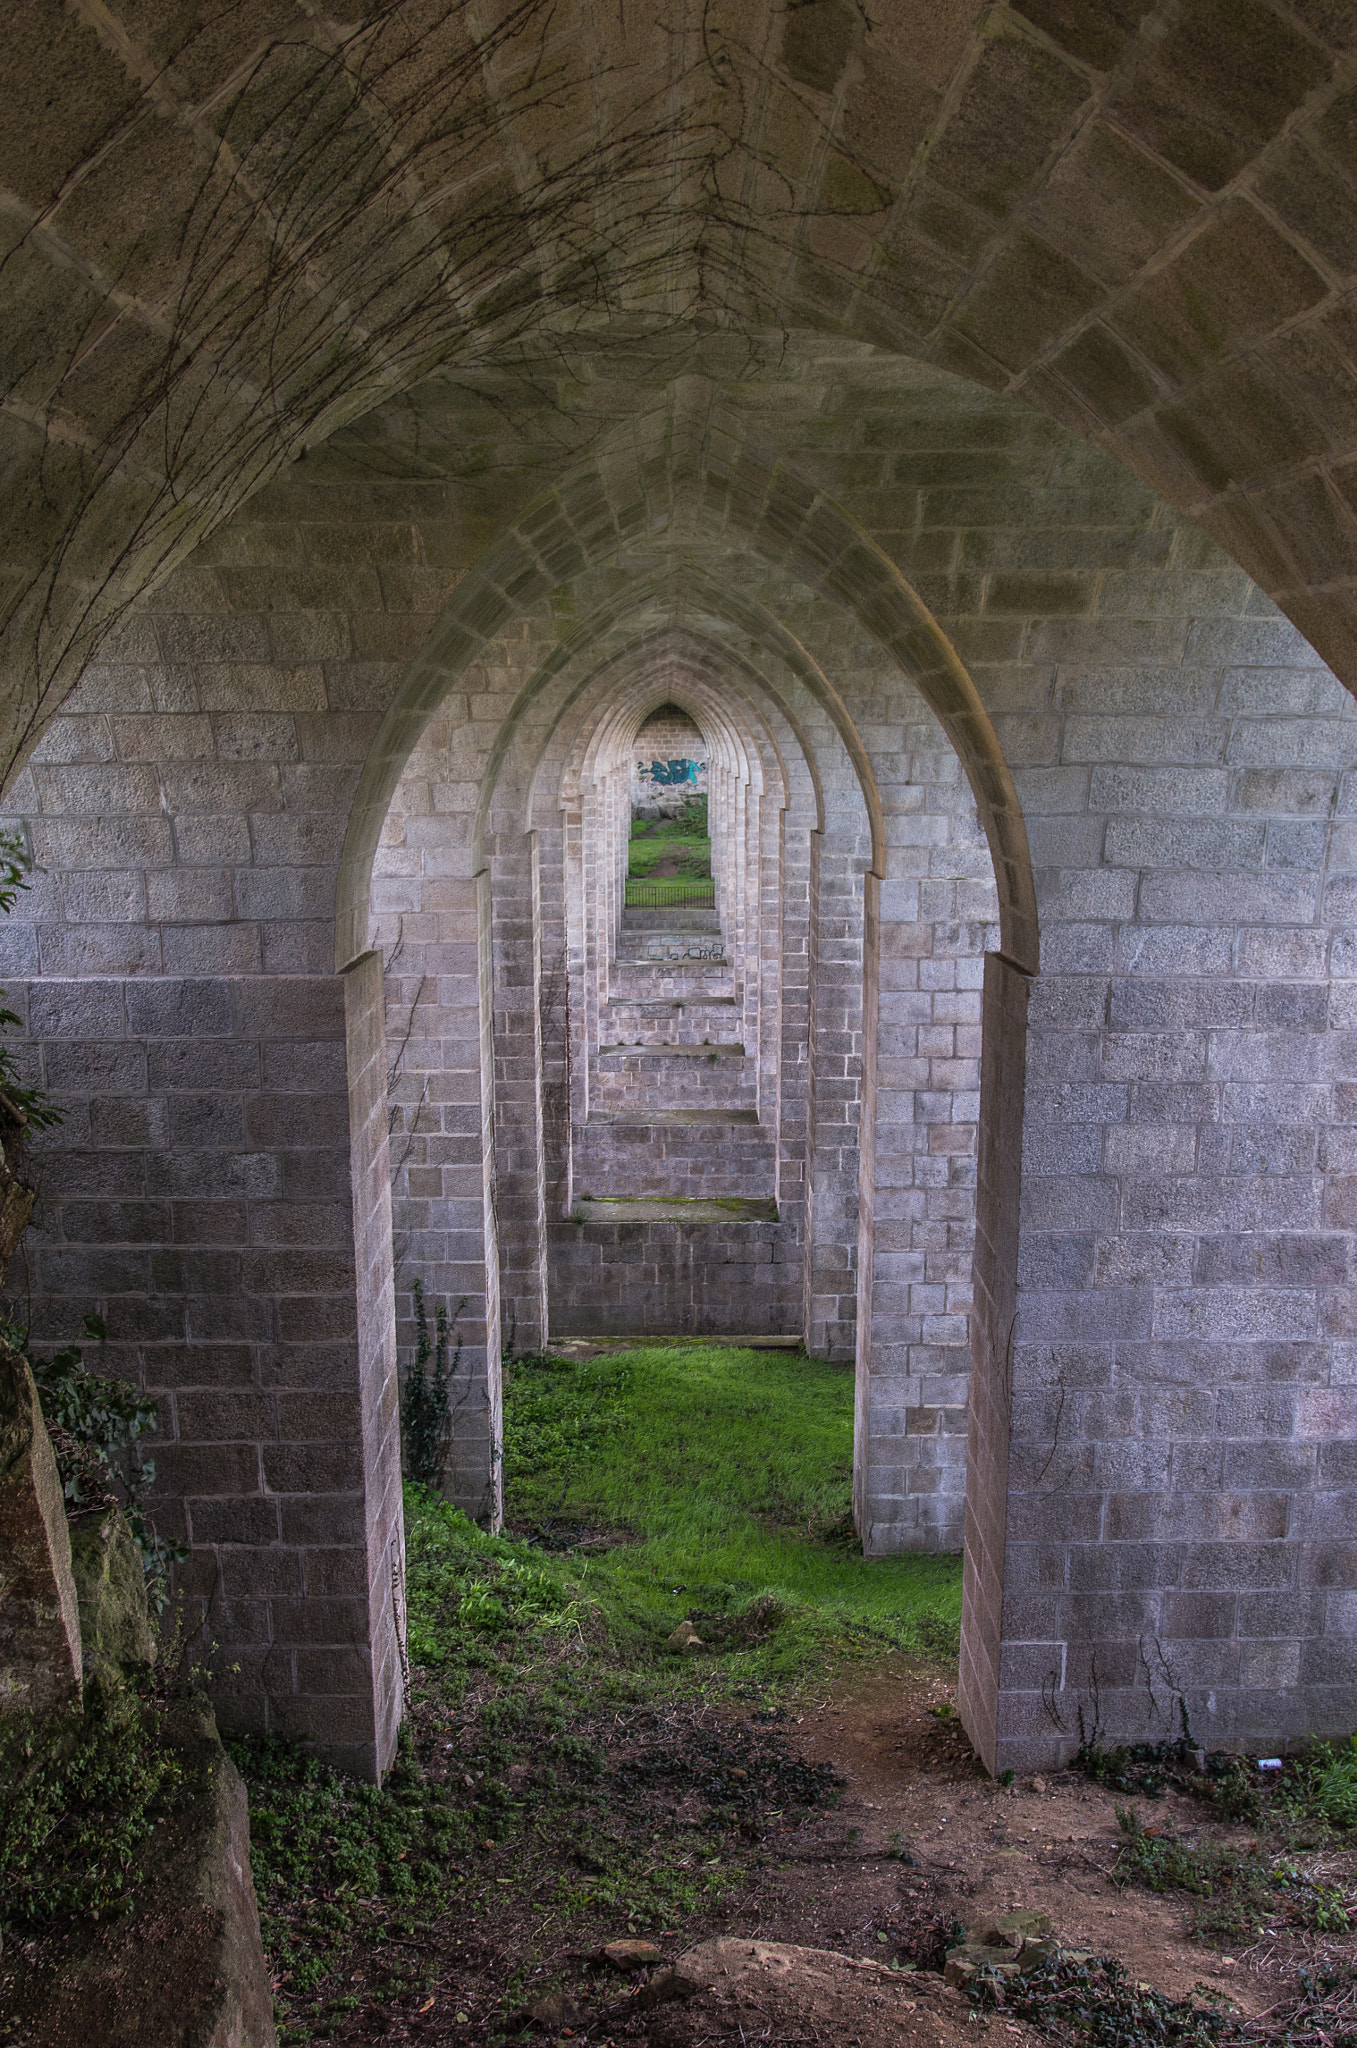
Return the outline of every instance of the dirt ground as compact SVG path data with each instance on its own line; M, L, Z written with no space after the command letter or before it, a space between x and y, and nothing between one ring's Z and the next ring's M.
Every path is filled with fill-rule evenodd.
M1223 1949L1188 1937L1188 1899L1112 1881L1120 1834L1116 1808L1128 1799L1070 1771L999 1786L977 1765L954 1711L955 1687L914 1667L881 1667L802 1715L794 1737L809 1758L834 1761L849 1784L831 1819L789 1841L783 1867L769 1872L743 1905L741 1928L765 1938L835 1949L858 1959L880 1954L883 1931L895 1953L911 1927L949 1913L968 1926L1019 1909L1045 1913L1062 1945L1120 1959L1130 1976L1177 2000L1206 1993L1243 2018L1272 2009L1300 1970L1351 1965L1355 1946L1352 1935L1326 1937L1279 1927L1245 1946ZM892 2009L923 1991L918 2013L904 2031L891 2031L870 2002L861 2013L862 2048L899 2040L949 2042L971 2011L965 1999L921 1973L887 1999ZM1242 1858L1258 1846L1250 1826L1215 1822L1202 1802L1167 1791L1156 1800L1136 1802L1145 1824L1231 1845ZM1320 1876L1350 1890L1357 1875L1357 1854L1347 1851L1318 1858ZM988 2029L1007 2041L1038 2038L1032 2030L996 2014Z
M814 1845L766 1887L759 1931L783 1940L813 1941L865 1956L879 1926L928 1899L966 1923L1023 1908L1047 1913L1056 1936L1067 1946L1117 1956L1132 1974L1173 1998L1184 1998L1200 1983L1227 1994L1243 2011L1261 2010L1272 1995L1253 1958L1218 1952L1186 1938L1183 1900L1114 1884L1107 1875L1116 1860L1116 1807L1127 1799L1069 1771L1000 1788L977 1764L955 1716L940 1720L930 1709L954 1707L955 1690L936 1677L920 1686L917 1670L904 1700L903 1673L882 1671L858 1683L851 1694L804 1714L798 1733L808 1755L833 1759L849 1778L849 1790ZM1199 1802L1167 1794L1153 1803L1156 1823L1190 1828L1199 1838L1237 1839L1242 1854L1253 1837L1248 1829L1212 1826ZM904 1869L887 1854L892 1844L905 1845L918 1867Z
M831 1765L846 1784L790 1823L764 1802L751 1808L742 1848L728 1835L723 1853L742 1877L720 1904L656 1935L649 1967L613 1968L599 1962L600 1943L628 1934L624 1916L552 1926L524 1910L531 1885L511 1846L495 1859L499 1906L493 1921L429 1930L441 1980L420 2004L372 1995L334 2039L442 2043L496 2041L649 2048L753 2048L958 2048L982 2034L993 2048L1018 2048L1046 2037L1002 2010L983 2018L939 1974L955 1921L967 1926L1019 1909L1045 1913L1062 1945L1120 1959L1130 1976L1175 1999L1204 1994L1241 2019L1275 2010L1302 1968L1343 1968L1354 1960L1353 1936L1318 1936L1281 1925L1248 1946L1223 1950L1188 1935L1189 1899L1111 1881L1118 1851L1117 1794L1071 1771L999 1787L976 1764L954 1712L954 1687L935 1668L898 1657L844 1674L831 1691L778 1723L774 1740L796 1768ZM620 1716L596 1732L620 1786L637 1757L680 1759L685 1743L730 1743L720 1768L740 1779L765 1736L733 1708L709 1709L685 1736L675 1723L639 1739ZM702 1841L713 1820L699 1762L648 1784L642 1803L608 1809L607 1826ZM1171 1792L1138 1804L1145 1823L1250 1853L1250 1827L1219 1823L1204 1803ZM696 1954L708 1980L688 1997L662 1999L667 1967ZM1318 1855L1317 1874L1350 1893L1357 1882L1357 1852ZM819 1951L789 1970L777 1943Z
M833 1763L849 1782L831 1817L790 1836L730 1921L750 1938L810 1946L864 1962L902 1952L938 1922L954 1917L966 1925L1020 1909L1044 1911L1064 1945L1119 1957L1130 1974L1176 1999L1206 1988L1241 2013L1262 2013L1300 1957L1351 1957L1351 1940L1266 1943L1242 1955L1217 1952L1187 1938L1183 1901L1113 1884L1107 1874L1116 1860L1118 1797L1072 1772L1000 1788L978 1766L954 1714L955 1687L916 1666L891 1663L803 1712L787 1739L809 1758ZM977 2037L971 2006L931 1970L905 1976L883 1973L884 1982L816 1986L811 1997L755 1981L726 1997L705 1995L626 2029L660 2048L695 2048L703 2041L819 2042L874 2048L946 2048ZM1249 1830L1204 1826L1200 1803L1167 1795L1155 1802L1156 1820L1248 1846ZM990 2038L1013 2045L1042 2038L1032 2029L998 2014L984 2024ZM579 2034L600 2041L609 2034L583 2022Z

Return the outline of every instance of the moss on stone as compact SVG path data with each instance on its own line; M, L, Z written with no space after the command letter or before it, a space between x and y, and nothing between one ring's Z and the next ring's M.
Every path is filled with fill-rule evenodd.
M149 1623L144 1574L140 1555L124 1515L115 1508L81 1518L71 1525L71 1561L79 1610L85 1679L96 1677L106 1692L113 1693L154 1661L154 1644Z

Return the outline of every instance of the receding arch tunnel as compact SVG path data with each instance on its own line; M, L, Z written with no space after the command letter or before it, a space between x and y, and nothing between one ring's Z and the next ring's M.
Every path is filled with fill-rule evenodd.
M583 10L561 34L593 97L527 100L546 13L530 5L483 32L460 7L215 20L26 0L20 29L64 56L50 91L13 96L5 264L34 320L0 347L5 379L4 736L9 812L43 869L1 943L31 1072L64 1106L21 1279L40 1333L63 1339L98 1305L115 1366L163 1401L160 1516L191 1546L185 1594L231 1619L222 1719L299 1735L369 1771L390 1757L401 1706L391 1572L400 1550L395 1375L418 1271L467 1304L466 1399L451 1486L493 1516L498 1349L587 1306L576 1257L602 1222L570 1220L638 1113L622 1038L647 1040L620 864L622 763L645 710L675 702L702 734L722 787L706 1039L727 1019L725 1130L720 1169L773 1203L764 1311L858 1371L857 1516L868 1548L962 1542L968 1556L962 1703L979 1751L995 1769L1063 1758L1095 1682L1108 1738L1137 1738L1183 1707L1213 1746L1351 1727L1351 1632L1354 880L1353 406L1350 33L1331 13L1262 0L1226 50L1192 4L1155 16L1030 4L955 10L923 39L841 8L753 9L688 44ZM672 962L663 1110L678 1111L682 1033L704 976ZM691 1244L664 1284L696 1314L716 1297ZM338 91L324 166L313 124L268 113ZM682 1179L683 1145L631 1139L632 1163ZM537 176L522 140L571 135L568 168Z

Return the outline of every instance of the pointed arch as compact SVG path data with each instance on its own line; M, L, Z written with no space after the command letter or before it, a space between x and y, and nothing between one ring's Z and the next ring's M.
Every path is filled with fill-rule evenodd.
M456 594L383 719L356 796L339 876L336 947L340 967L364 950L366 885L380 824L402 768L434 710L463 671L515 615L588 569L613 560L639 544L660 561L650 574L656 591L669 573L664 557L689 554L733 536L852 614L894 657L939 720L967 775L989 843L998 885L1004 952L1027 973L1036 972L1039 952L1035 891L1021 806L991 721L955 649L907 580L845 512L769 448L742 440L738 467L722 449L731 429L713 386L706 387L709 403L698 455L655 483L646 442L631 434L615 437L606 461L590 465L533 504ZM750 609L757 637L784 650L830 714L850 751L865 791L873 786L870 765L837 690L782 626ZM562 670L602 622L600 614L567 630L539 679ZM873 870L879 872L879 806L873 818ZM666 414L650 419L651 439L662 443ZM498 735L488 772L493 779L501 751ZM506 727L526 707L516 703Z

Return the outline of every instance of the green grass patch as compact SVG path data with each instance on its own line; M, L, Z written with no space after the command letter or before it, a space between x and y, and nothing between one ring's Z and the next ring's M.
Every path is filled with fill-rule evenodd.
M1153 1892L1183 1892L1197 1900L1189 1915L1190 1931L1200 1936L1231 1940L1255 1938L1264 1928L1290 1923L1322 1933L1347 1933L1350 1927L1350 1904L1342 1888L1316 1881L1288 1856L1266 1855L1258 1842L1251 1853L1241 1854L1237 1844L1188 1839L1170 1827L1147 1827L1133 1808L1117 1807L1117 1817L1121 1835L1116 1877L1120 1883L1137 1882Z
M693 879L711 878L711 843L707 833L706 798L688 799L684 812L674 818L648 822L634 819L629 844L628 874L633 879L649 878L656 866L673 862L677 876Z
M967 1991L978 2011L1026 2020L1047 2039L1076 2048L1212 2048L1238 2040L1240 2031L1226 2013L1191 1998L1175 2001L1132 1977L1117 1959L1062 1952L1028 1973L1006 1983L992 1971L979 1971Z
M861 1636L946 1655L960 1623L961 1561L913 1555L865 1561L851 1524L853 1372L796 1353L691 1347L645 1347L580 1363L546 1354L516 1361L507 1369L504 1448L506 1499L514 1527L551 1544L583 1526L627 1537L590 1565L594 1595L667 1632L694 1609L722 1615L770 1596L784 1607L789 1634L783 1647L765 1645L753 1662L789 1678L812 1641Z
M1299 1816L1313 1819L1325 1826L1345 1830L1357 1827L1357 1734L1345 1742L1317 1742L1289 1761L1282 1789Z
M285 2009L314 2024L336 2003L316 1996L339 1972L354 1943L376 1926L397 1940L408 1939L445 1893L449 1856L470 1847L477 1821L474 1809L453 1803L446 1788L420 1767L409 1739L381 1787L352 1781L291 1744L268 1738L228 1745L250 1791L251 1860L261 1912L261 1932ZM310 2040L309 2024L285 2031L285 2039Z

